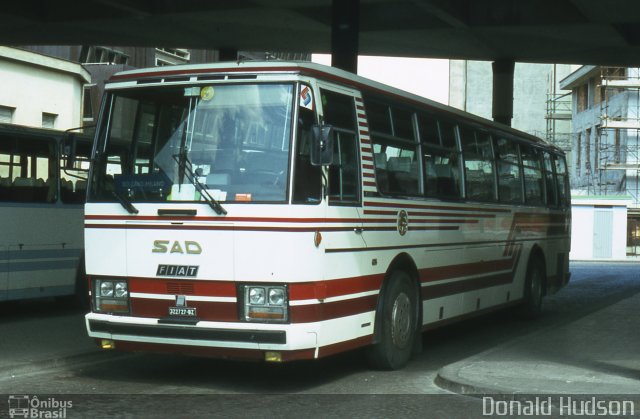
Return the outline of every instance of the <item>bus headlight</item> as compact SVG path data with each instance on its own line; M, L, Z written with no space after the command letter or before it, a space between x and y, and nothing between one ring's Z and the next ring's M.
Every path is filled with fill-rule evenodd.
M95 279L93 284L94 296L94 307L96 312L118 313L129 312L129 300L128 285L126 280L118 279L119 280L105 279Z
M243 295L243 321L266 322L273 322L282 323L288 321L288 308L287 287L283 285L243 285L241 288L241 295Z

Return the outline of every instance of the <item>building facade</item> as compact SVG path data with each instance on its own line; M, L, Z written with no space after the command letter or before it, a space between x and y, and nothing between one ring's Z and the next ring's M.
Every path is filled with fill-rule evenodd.
M571 173L573 194L590 200L598 199L605 203L593 204L592 211L598 211L610 207L609 202L612 198L626 201L626 225L617 224L617 229L627 233L624 242L627 254L637 254L640 232L640 186L638 181L640 172L640 68L629 68L590 66L583 66L561 81L561 88L571 92L573 107L572 123L573 127L573 144L574 162Z
M82 126L82 108L84 88L91 81L90 74L81 65L65 60L51 57L24 50L0 46L0 78L2 85L0 92L0 122L31 126L57 129L62 130Z
M547 121L551 115L547 103L550 98L557 96L558 86L557 80L570 73L572 66L564 65L516 63L514 73L513 112L512 126L517 129L539 137L549 139L550 127L557 134L568 134L571 128L569 124L548 127ZM457 108L480 116L492 120L492 101L493 79L492 66L490 62L457 60L450 60L449 86L449 104ZM570 144L557 144L568 151ZM550 138L554 140L560 136Z

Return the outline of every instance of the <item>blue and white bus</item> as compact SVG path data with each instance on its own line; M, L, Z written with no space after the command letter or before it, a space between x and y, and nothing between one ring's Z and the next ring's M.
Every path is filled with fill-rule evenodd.
M88 136L77 135L75 143L77 159L73 168L66 168L61 154L61 142L65 132L0 123L0 246L0 301L79 294L85 295L83 257L83 208L85 197L87 170L92 142Z

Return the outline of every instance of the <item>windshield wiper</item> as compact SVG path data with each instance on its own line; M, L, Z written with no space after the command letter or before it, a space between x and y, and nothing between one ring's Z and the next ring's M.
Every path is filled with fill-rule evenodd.
M178 163L180 177L186 176L191 183L215 212L219 215L226 215L227 211L222 207L220 203L213 198L202 183L197 178L192 169L192 164L186 154L186 152L181 152L181 153L173 156L174 160Z
M138 214L139 212L137 208L124 196L115 190L111 191L115 197L120 204L131 214Z

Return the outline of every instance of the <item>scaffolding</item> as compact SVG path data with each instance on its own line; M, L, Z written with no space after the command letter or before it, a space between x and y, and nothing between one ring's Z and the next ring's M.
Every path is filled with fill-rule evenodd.
M596 91L600 101L600 124L598 128L595 159L596 165L591 181L596 193L602 195L623 194L631 197L633 203L628 207L627 238L627 255L637 255L640 242L640 83L640 68L601 67L600 81Z
M595 166L591 171L590 186L597 195L623 194L628 195L632 198L632 209L636 212L640 211L640 186L638 182L640 173L640 68L601 67L600 82L595 92L596 100L600 99L600 124L597 128L594 162Z
M559 79L564 72L570 72L569 66L554 64L547 78L547 94L545 118L546 122L546 130L545 137L546 141L560 148L570 155L572 148L572 131L571 127L572 123L572 96L571 92L560 91L559 84Z
M557 146L566 152L572 151L572 137L568 126L572 119L572 101L571 92L560 94L553 92L547 93L546 110L545 118L546 120L546 133L545 137L546 141Z

